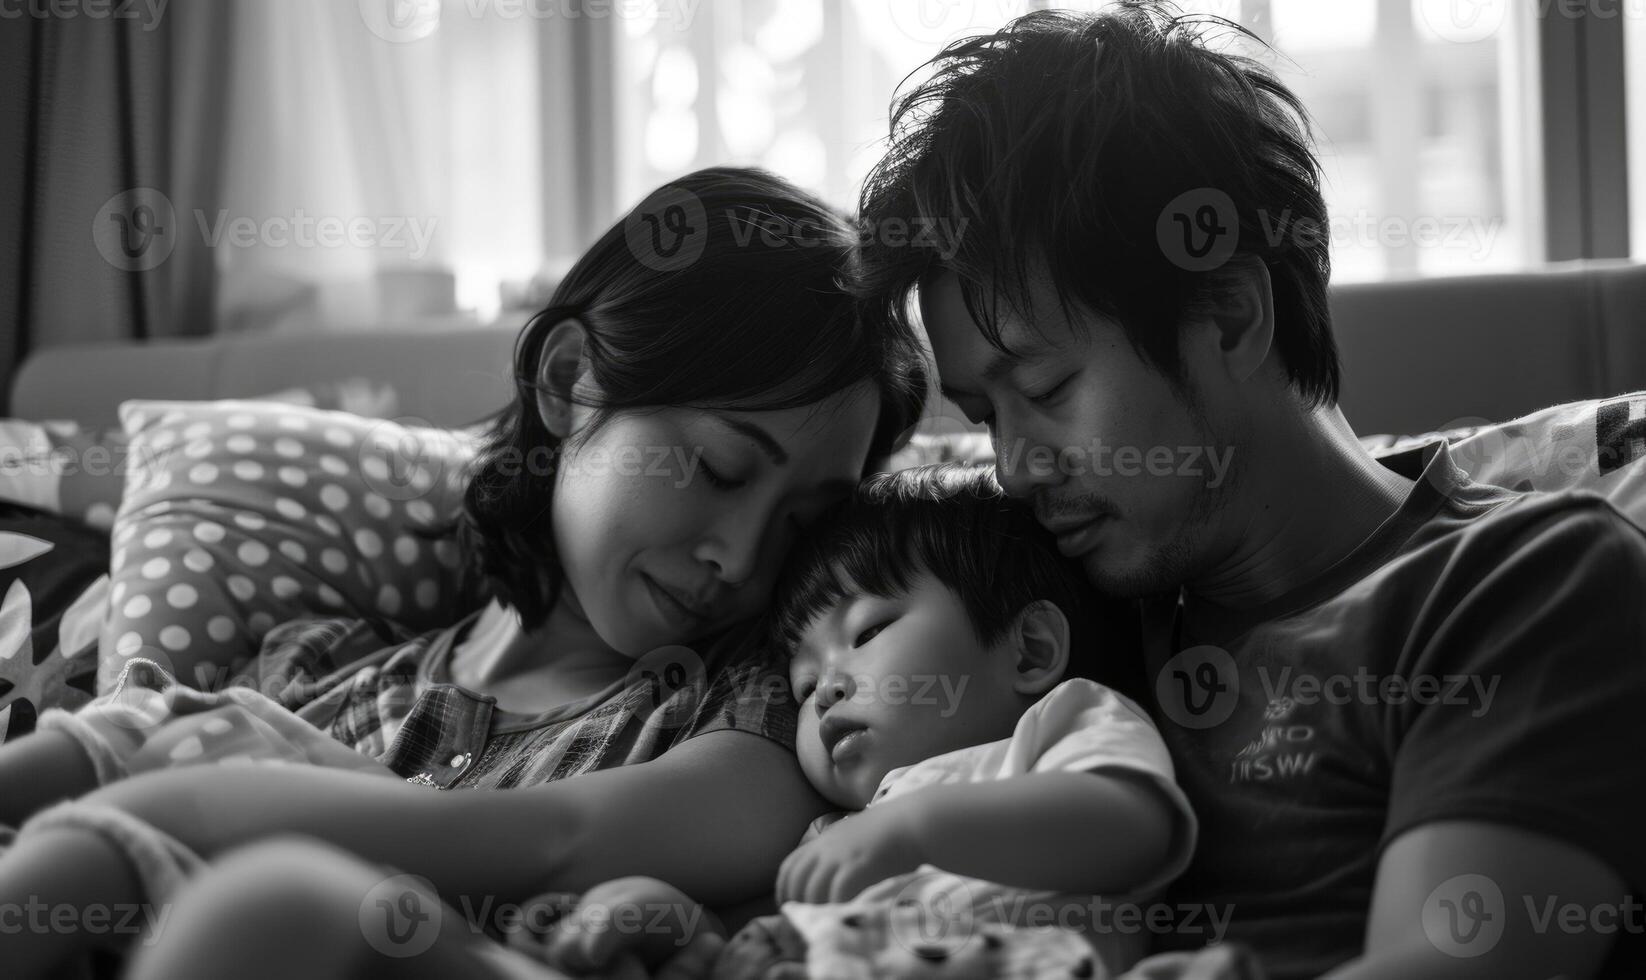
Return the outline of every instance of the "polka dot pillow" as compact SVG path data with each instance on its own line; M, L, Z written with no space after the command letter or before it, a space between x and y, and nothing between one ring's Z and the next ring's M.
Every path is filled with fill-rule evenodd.
M168 665L181 680L208 689L221 686L231 669L258 651L263 635L278 622L308 614L390 618L417 631L451 624L480 601L457 594L457 552L452 542L419 535L456 515L477 443L472 435L337 412L258 401L179 402L127 401L119 409L133 460L113 530L109 614L99 642L99 684L110 684L127 658L140 654Z

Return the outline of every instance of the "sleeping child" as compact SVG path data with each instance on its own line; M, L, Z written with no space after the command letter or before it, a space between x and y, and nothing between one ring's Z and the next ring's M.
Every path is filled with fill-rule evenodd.
M1142 937L1109 929L1091 914L1097 894L1110 904L1144 901L1182 871L1191 855L1197 830L1155 726L1132 701L1093 678L1123 676L1139 658L1130 608L1092 594L1078 565L1063 558L1027 507L1003 497L990 468L943 464L871 478L798 549L779 588L772 618L774 638L787 656L793 696L801 703L797 750L808 781L842 812L817 819L782 867L775 887L783 914L756 920L729 942L712 975L764 977L776 962L803 957L809 976L1099 976L1122 971L1144 953ZM663 882L631 877L595 889L541 941L540 956L569 973L602 971L630 956L654 963L691 937L610 929L613 908L631 902L650 909L691 901ZM707 916L675 914L659 920L714 928Z

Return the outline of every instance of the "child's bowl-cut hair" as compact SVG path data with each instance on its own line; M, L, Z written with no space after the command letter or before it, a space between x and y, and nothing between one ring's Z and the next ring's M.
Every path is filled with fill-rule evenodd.
M961 600L980 643L990 644L1002 639L1028 604L1043 599L1058 605L1069 621L1071 650L1068 674L1100 681L1130 695L1140 694L1141 660L1138 611L1133 603L1101 596L1090 586L1079 561L1061 556L1054 536L1037 522L1029 506L1005 496L990 465L941 463L878 475L865 480L850 498L831 509L797 547L778 584L768 627L772 641L784 655L792 654L801 634L819 617L847 596L864 593L889 599L907 593L920 573L929 572Z

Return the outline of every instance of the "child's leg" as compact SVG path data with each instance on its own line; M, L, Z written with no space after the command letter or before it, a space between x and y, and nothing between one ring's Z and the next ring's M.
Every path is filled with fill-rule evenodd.
M30 734L0 746L0 824L18 828L29 816L59 801L75 798L98 787L97 779L90 758L74 739L61 731L43 731Z
M456 911L401 887L402 878L330 846L298 837L253 844L223 857L180 894L155 938L134 951L127 980L212 980L231 976L241 980L407 978L493 977L553 980L563 975L511 953L473 929Z

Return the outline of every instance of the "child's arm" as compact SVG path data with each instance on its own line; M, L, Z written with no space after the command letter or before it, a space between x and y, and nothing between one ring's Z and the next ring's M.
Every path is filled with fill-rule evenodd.
M655 760L524 789L436 791L396 781L309 767L199 767L146 774L102 789L88 799L124 808L208 857L236 845L281 832L305 834L429 879L448 902L466 896L515 902L543 890L580 892L609 879L642 873L672 882L711 906L735 905L767 891L782 859L809 821L826 808L804 780L792 753L776 742L741 731L716 731L694 737Z
M811 902L846 902L871 884L929 863L952 873L1029 890L1077 893L1124 893L1154 876L1168 856L1176 813L1164 794L1147 779L1114 768L1090 772L1045 772L991 782L932 786L887 800L832 826L788 857L778 875L778 899Z

